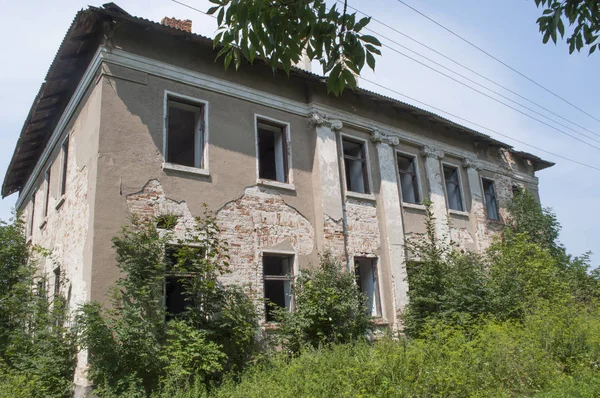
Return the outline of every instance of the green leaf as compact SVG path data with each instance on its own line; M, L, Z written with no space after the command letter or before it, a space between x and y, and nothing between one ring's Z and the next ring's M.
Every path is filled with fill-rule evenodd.
M353 73L348 69L344 69L342 72L342 76L344 77L346 83L351 89L355 90L357 86L356 78L355 77Z
M225 69L229 69L228 68L233 58L233 55L231 50L230 50L225 57L224 61L224 65Z
M371 21L371 17L365 17L358 21L354 28L355 33L356 32L358 32L361 30Z
M564 33L565 29L564 24L562 20L563 19L559 19L558 21L558 25L557 26L561 36L561 38L564 37Z
M381 46L381 42L376 38L374 36L368 35L362 35L361 38L362 41L368 43L378 46Z
M223 8L221 8L218 14L217 18L218 26L221 27L222 25L225 9Z
M213 7L209 8L207 12L206 13L210 15L214 14L220 7L218 6Z
M590 47L589 54L587 55L590 55L594 53L596 51L598 44L594 44L594 45Z
M367 52L366 55L366 60L369 67L373 70L375 69L375 64L376 62L374 57L371 52Z
M381 55L381 50L369 44L368 44L364 47L368 50L367 51L374 53L378 55Z

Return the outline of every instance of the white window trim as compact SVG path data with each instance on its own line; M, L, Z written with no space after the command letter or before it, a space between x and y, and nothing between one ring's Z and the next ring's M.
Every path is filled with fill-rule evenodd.
M51 170L52 164L45 169L44 174L44 200L42 210L42 214L43 218L39 228L42 229L46 226L48 218L50 208L51 204L50 202L51 196L51 181L52 175Z
M462 179L462 167L453 163L441 161L441 174L443 183L443 187L445 195L446 204L446 208L449 214L453 214L465 216L468 216L467 205L465 198L464 191L464 187ZM459 190L461 197L461 201L464 210L463 211L451 209L449 208L448 195L446 188L446 184L444 172L444 166L449 166L457 169L458 173Z
M260 185L289 190L295 190L295 187L293 179L292 158L291 137L291 127L289 122L282 121L265 115L254 113L254 140L256 164L256 183ZM260 179L260 162L258 140L258 120L264 120L281 126L284 128L286 144L285 146L286 150L287 166L287 182L284 182L267 179ZM267 252L276 254L275 252Z
M422 184L420 170L419 160L419 156L412 153L395 149L395 159L396 174L398 182L399 193L402 205L411 208L425 209L425 206L422 205L423 199ZM399 154L403 157L408 157L413 159L415 167L415 171L417 179L419 199L420 199L420 203L416 203L406 202L403 200L401 184L397 158Z
M373 193L372 182L372 176L370 164L368 140L345 133L341 132L339 133L338 146L339 156L341 156L342 172L342 186L346 198L352 198L371 201L377 201ZM350 191L347 188L345 170L345 161L343 149L343 138L347 138L351 141L361 142L363 144L367 169L367 180L369 193L362 193Z
M209 102L205 100L181 94L167 90L165 90L163 104L163 162L162 166L163 170L169 170L209 176ZM202 142L197 134L195 137L195 158L199 152L198 147L203 141L202 162L202 167L194 167L175 164L167 162L168 124L168 102L169 98L182 100L197 104L202 107L201 111L203 116L201 120L203 122L202 135Z
M261 250L260 256L260 260L261 280L264 285L264 276L263 259L265 255L274 255L293 256L292 271L290 281L291 285L300 274L298 261L298 256L295 251L285 250L269 249L267 250ZM295 309L295 296L292 291L291 295L289 312L293 312ZM264 297L264 289L263 291L263 299Z
M479 180L481 193L485 210L486 218L487 221L496 222L501 221L500 210L499 204L498 202L497 187L496 180L492 178L489 178L484 176L480 176ZM487 208L487 204L485 192L483 184L483 180L487 180L492 182L493 183L494 191L496 198L496 205L499 219L490 219L488 213Z
M375 255L371 254L366 254L356 253L352 255L351 264L355 265L355 258L367 258L373 260L375 260L375 264L377 272L377 278L379 302L380 306L381 316L379 317L372 317L378 319L382 319L387 321L386 312L385 300L383 298L383 288L382 283L383 279L381 262L381 258Z

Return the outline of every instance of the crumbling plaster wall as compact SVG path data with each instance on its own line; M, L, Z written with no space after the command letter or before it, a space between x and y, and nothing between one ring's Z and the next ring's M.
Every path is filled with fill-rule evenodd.
M59 265L64 285L61 291L67 297L69 307L73 312L82 304L90 299L94 210L93 204L96 192L96 184L98 141L100 126L102 87L98 85L91 88L76 111L71 123L67 126L57 146L52 152L46 166L34 185L35 195L35 207L33 224L31 218L32 204L30 200L23 203L24 215L27 221L27 231L31 244L49 250L50 257L38 257L41 272L48 276L49 291L53 292L55 281L53 271ZM76 385L85 387L90 384L85 375L87 363L87 351L79 351L74 380ZM69 142L67 162L66 191L64 196L60 195L63 159L61 147L68 135ZM46 200L46 183L44 179L44 171L50 166L50 195L48 199L47 217L43 217Z

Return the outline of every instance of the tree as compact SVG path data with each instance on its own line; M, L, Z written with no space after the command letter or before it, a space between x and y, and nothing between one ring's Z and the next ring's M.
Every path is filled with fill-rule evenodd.
M264 59L274 71L280 67L288 74L293 63L299 63L304 51L309 60L317 60L322 66L324 75L328 73L327 91L339 96L347 85L353 89L357 86L356 78L366 63L371 69L375 68L375 55L381 55L380 48L381 44L377 38L360 33L370 23L370 16L357 20L356 13L348 14L346 2L341 13L334 4L328 11L325 0L209 0L217 6L208 9L208 14L217 14L218 32L214 39L215 46L221 46L218 57L223 56L226 69L233 62L237 70L244 59L252 64L257 57Z
M109 308L93 302L84 305L77 319L82 346L89 350L90 366L89 375L96 385L97 396L145 396L157 391L162 385L181 386L190 383L205 383L216 380L227 371L238 371L248 362L254 348L257 319L254 305L239 286L221 286L218 277L229 272L227 247L219 238L219 230L214 217L207 213L196 221L196 227L185 231L186 240L177 240L171 231L175 217L167 217L146 221L133 217L131 226L124 227L120 235L113 239L118 267L122 273L111 295ZM167 311L165 293L167 286L180 286L185 305L178 314Z
M600 0L534 0L538 8L544 8L543 14L537 21L540 31L543 35L543 42L547 43L550 37L555 44L560 33L561 40L565 35L565 23L573 30L567 33L568 37L566 41L569 45L569 53L573 53L575 50L579 51L588 45L590 54L594 53L599 45L598 38L600 35Z
M279 323L276 333L280 343L290 351L296 353L306 346L317 348L324 345L346 343L363 339L372 327L371 321L368 315L367 297L361 292L356 284L354 273L347 272L339 261L335 260L331 253L327 252L321 255L319 267L303 271L294 284L293 289L295 301L294 311L290 312L285 309L277 309L276 318Z

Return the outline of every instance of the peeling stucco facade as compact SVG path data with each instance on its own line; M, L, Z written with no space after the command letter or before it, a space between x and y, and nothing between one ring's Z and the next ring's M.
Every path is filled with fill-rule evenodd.
M59 196L62 168L60 144L50 149L41 169L51 168L48 216L42 219L45 187L43 172L32 175L18 203L30 225L32 195L35 191L35 218L27 235L31 242L51 250L70 282L71 308L87 300L106 301L106 294L119 275L111 242L132 213L146 219L168 214L179 217L174 233L180 238L206 207L215 216L231 258L231 273L223 277L223 282L246 285L258 301L263 297L262 260L264 253L286 253L294 256L294 274L318 263L319 254L329 249L344 267L352 268L355 256L375 259L382 312L379 322L400 330L402 313L408 302L405 238L424 232L425 207L402 200L397 161L399 152L414 158L420 198L431 200L437 236L474 251L485 250L502 227L502 222L488 220L480 178L494 180L502 220L507 216L502 204L511 197L514 184L524 186L537 196L537 181L531 161L506 149L455 128L433 123L427 115L405 112L360 97L357 93L347 92L340 98L329 97L322 86L300 77L273 73L269 68L242 66L239 72L227 71L215 64L212 46L204 47L167 35L124 24L98 52L98 65L82 88L86 94L71 114L69 127L55 133L70 140L65 198ZM165 93L173 93L207 103L206 159L203 170L184 170L165 166ZM256 119L261 115L288 125L289 180L284 184L261 180L257 175ZM340 142L345 136L364 143L368 193L350 192L346 186L344 158ZM464 211L449 211L443 171L444 163L459 169ZM85 352L81 355L75 383L85 387ZM54 266L45 261L42 271L51 275Z

